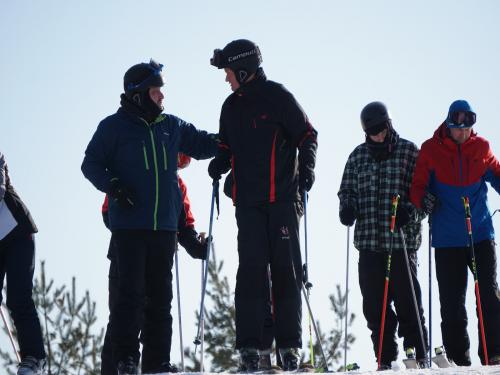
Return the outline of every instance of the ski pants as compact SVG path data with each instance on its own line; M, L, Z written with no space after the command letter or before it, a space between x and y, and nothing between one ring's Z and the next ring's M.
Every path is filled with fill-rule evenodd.
M6 239L0 241L0 305L2 301L2 294L3 282L6 277L7 281L7 300L6 304L14 323L16 329L20 349L21 357L31 356L41 360L46 357L42 336L41 328L37 312L32 297L33 279L35 264L35 251L34 234L20 235Z
M424 319L420 285L417 278L417 255L414 251L408 252L411 274L415 291L424 337L424 351L422 346L414 304L405 260L403 251L394 251L392 255L389 285L381 359L382 364L389 365L398 358L398 346L395 335L397 330L399 337L403 337L403 348L415 347L417 359L422 359L427 357L428 342ZM387 253L371 251L360 251L358 267L359 282L363 300L363 311L368 327L372 332L371 337L376 358L378 354L382 307L384 292L385 276L387 265ZM391 307L393 302L395 310Z
M172 290L172 270L176 241L176 231L126 230L118 230L113 232L112 237L115 252L116 278L111 277L113 262L110 266L110 321L108 327L112 349L113 362L115 367L118 362L132 356L137 363L139 359L139 332L143 345L143 372L149 372L160 366L164 362L170 362L170 354L172 330L171 302L173 297Z
M465 304L468 274L468 268L472 271L472 259L470 247L460 247L456 248L435 248L436 273L439 289L441 313L441 327L443 342L448 357L453 360L459 365L470 365L470 357L469 352L470 342L467 330L468 321ZM487 347L489 358L500 355L500 294L497 282L497 266L494 240L485 240L474 245L476 263ZM483 350L479 327L478 326L479 338L478 353L482 363L484 364Z
M300 348L302 344L301 339L301 298L302 268L299 238L299 220L302 205L298 202L277 202L250 207L236 207L236 217L238 228L238 248L239 264L236 279L235 304L236 312L236 348L264 348L266 340L263 333L266 317L269 317L269 290L267 268L270 264L275 313L274 330L277 348Z

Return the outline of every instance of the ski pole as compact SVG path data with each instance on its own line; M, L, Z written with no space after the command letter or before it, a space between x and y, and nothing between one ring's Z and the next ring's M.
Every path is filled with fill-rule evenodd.
M379 340L378 354L377 358L378 362L378 369L381 369L381 364L382 348L384 332L385 325L386 309L390 276L391 264L393 241L395 224L398 204L400 196L399 197L399 193L392 198L391 208L391 212L390 233L391 231L389 250L387 258L387 262L385 278L384 291L382 308L381 321Z
M500 212L500 209L498 209L494 210L494 211L491 215L492 218L497 212Z
M17 359L19 363L20 361L21 363L21 359L18 351L15 344L13 335L11 330L7 322L6 316L5 316L3 307L1 305L0 308L0 313L2 317L4 323L11 343Z
M305 259L305 263L303 266L303 270L305 287L307 291L308 299L310 296L310 289L313 283L309 282L308 273L308 242L307 219L307 209L308 193L304 190L303 194L304 212L304 239ZM314 356L313 344L312 339L311 320L311 316L312 315L308 314L309 343L309 345L311 366L315 367L314 366L315 359Z
M307 305L309 314L310 315L315 334L319 344L324 364L324 369L327 373L329 371L328 366L327 359L323 347L322 341L317 328L310 304L309 298L308 298L305 287L303 282L300 283L301 287L300 288ZM295 268L291 246L289 246L289 252L291 261L292 271L297 289L300 293L297 281L297 277L296 273Z
M472 262L472 266L474 277L475 290L480 329L482 345L484 353L485 366L489 364L487 348L485 336L483 317L480 295L478 276L476 263L475 256L474 246L472 233L471 218L471 213L469 201L469 198L466 196L462 198L464 207L467 230L469 237L471 253Z
M429 294L429 299L428 303L429 307L429 368L433 367L432 366L432 214L429 214L428 219L428 248L429 252L428 259L428 272Z
M346 300L345 305L345 315L344 348L344 369L348 368L347 367L347 354L348 332L348 296L349 288L348 290L349 278L349 260L350 238L350 228L351 227L347 226L347 249L346 272L346 281L345 296Z
M178 315L179 333L180 344L181 360L181 365L182 371L183 373L185 368L184 363L184 349L183 342L182 319L181 307L180 288L179 274L178 257L178 246L176 242L175 259L174 257L175 263L176 282L177 298Z
M201 344L200 356L200 371L203 372L203 361L204 351L203 346L204 332L203 328L204 324L204 302L206 291L210 253L212 242L213 217L214 213L214 207L216 199L218 195L219 181L214 179L212 184L213 186L211 202L210 217L209 226L209 230L207 242L207 253L205 262L205 266L204 271L202 268L202 274L203 278L202 283L202 289L200 305L200 312L196 337L194 341L195 347L195 353L197 345Z
M404 233L402 228L399 228L402 241L405 260L408 274L411 291L418 325L420 338L422 347L422 353L426 352L424 337L420 314L416 297L412 275L406 246L405 237Z

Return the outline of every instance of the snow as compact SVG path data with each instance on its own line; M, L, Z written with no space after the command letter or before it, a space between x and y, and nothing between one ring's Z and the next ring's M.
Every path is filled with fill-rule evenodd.
M443 374L452 375L479 375L483 374L492 375L500 375L500 366L486 366L464 367L437 368L425 369L412 369L408 370L404 369L404 365L396 363L393 363L393 369L384 371L360 371L362 370L338 373L338 374L361 375L435 375L439 375ZM200 375L200 373L185 372L180 374L191 375ZM204 373L204 375L219 375L222 373ZM166 375L169 373L163 373L162 375ZM303 373L307 375L312 373ZM288 374L285 371L284 374ZM231 374L235 375L239 374Z

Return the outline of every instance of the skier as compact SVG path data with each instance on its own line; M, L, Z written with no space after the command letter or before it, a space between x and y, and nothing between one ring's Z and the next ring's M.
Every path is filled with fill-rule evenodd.
M81 171L97 188L109 195L109 221L115 250L119 286L116 303L111 312L110 331L114 362L119 374L136 374L139 357L139 333L147 295L150 321L155 327L150 337L151 344L158 349L154 359L155 371L171 371L170 354L172 327L172 319L170 314L172 295L172 269L178 219L182 203L177 177L177 155L179 151L198 159L205 159L214 155L217 148L215 137L172 115L163 114L162 65L152 60L148 63L135 64L124 74L124 92L121 96L121 106L116 113L102 120L86 150Z
M418 148L411 142L400 137L393 126L391 116L385 104L378 102L373 102L366 105L361 112L361 124L365 134L365 142L356 147L349 156L344 171L338 195L340 202L339 218L343 225L351 226L356 222L354 237L354 245L359 251L358 273L363 302L363 312L370 330L375 354L379 353L379 337L381 329L381 315L383 304L384 284L388 253L393 250L384 334L379 369L391 369L391 362L397 360L398 348L395 335L397 327L399 337L404 337L403 348L416 348L417 362L422 367L426 365L427 331L423 329L425 349L422 345L403 251L403 243L399 231L395 231L393 235L392 250L390 249L391 235L390 229L391 201L394 195L399 194L400 198L396 218L396 227L403 228L412 275L422 327L424 323L420 286L417 277L417 251L421 243L421 224L424 214L416 210L409 201L409 189L413 171L418 153ZM395 312L390 302L394 302Z
M231 42L222 50L216 49L210 63L225 72L233 93L223 103L220 121L220 143L216 157L209 164L209 175L216 180L232 168L234 183L232 191L238 228L238 245L239 265L237 273L235 296L236 320L236 347L240 353L242 370L253 372L258 370L258 348L262 346L262 332L265 316L264 306L269 297L269 289L267 283L267 265L270 264L275 302L275 338L285 370L295 370L299 367L301 340L301 292L302 272L299 239L299 217L302 209L300 194L311 189L314 181L314 169L317 144L316 131L311 125L306 115L291 93L281 85L267 79L260 65L262 60L258 46L249 40L240 39Z
M32 296L35 252L34 234L37 230L31 215L12 185L9 177L8 170L4 156L0 151L0 305L2 301L2 292L4 278L7 277L7 305L17 331L21 360L18 367L17 375L40 375L44 372L46 361L46 354L44 348L41 329L39 320Z
M500 364L500 301L496 273L497 269L493 226L487 202L487 181L500 194L500 164L493 154L487 141L475 133L472 128L476 121L476 114L466 100L456 100L450 105L447 117L434 133L433 137L424 142L418 158L413 178L410 197L415 207L426 207L432 214L432 244L435 248L436 277L438 282L441 310L441 325L442 337L448 359L460 366L469 366L471 362L469 351L470 344L467 329L467 315L465 305L467 281L467 267L472 269L471 246L466 226L463 197L469 197L472 216L472 229L480 293L484 317L489 364ZM434 206L430 206L422 199L427 192L436 198ZM485 365L483 350L480 337L478 354Z
M178 241L186 250L191 257L195 259L205 259L207 252L207 244L206 239L198 235L194 227L194 220L189 199L187 195L187 188L180 175L178 178L183 200L183 208L180 212L178 226ZM143 319L143 326L146 329L141 330L141 343L143 344L142 351L141 372L144 374L154 372L154 361L151 363L155 355L154 353L157 348L147 344L149 343L148 332L156 328L148 323L148 310L146 307ZM111 238L107 256L110 261L109 276L109 303L110 311L116 302L116 298L118 287L118 273L114 251L113 242ZM112 352L110 336L110 324L108 321L101 357L101 375L115 375L116 371L112 361ZM102 215L105 226L109 229L108 197L106 194L102 209ZM185 168L189 165L191 158L184 154L178 153L178 168L181 169ZM172 364L170 372L177 372L177 368Z

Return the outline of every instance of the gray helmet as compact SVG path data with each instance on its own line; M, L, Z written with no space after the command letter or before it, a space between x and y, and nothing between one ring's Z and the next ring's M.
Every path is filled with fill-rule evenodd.
M231 42L225 46L222 50L218 49L214 50L214 55L210 60L210 64L220 69L225 68L229 68L234 72L237 79L240 84L244 84L250 76L256 72L262 62L262 58L259 47L252 41L245 39L239 39Z
M382 130L386 127L391 127L391 116L385 104L381 102L375 101L377 102L372 102L366 105L361 112L360 118L362 127L365 133L370 134L376 134Z

